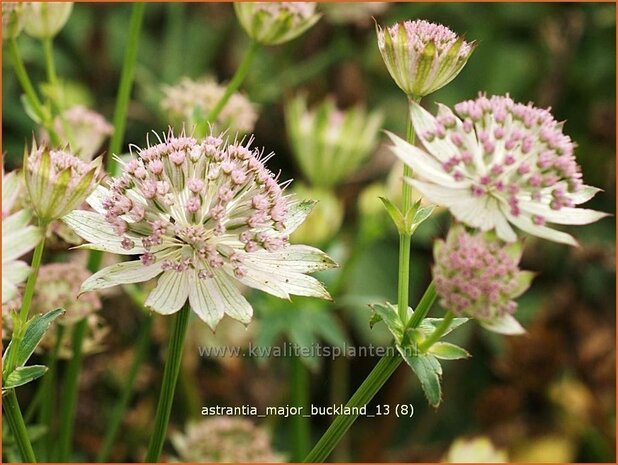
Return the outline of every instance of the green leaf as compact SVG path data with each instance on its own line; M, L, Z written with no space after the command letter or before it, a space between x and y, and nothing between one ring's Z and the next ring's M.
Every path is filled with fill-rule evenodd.
M26 327L24 335L19 346L15 349L12 340L7 348L3 357L3 363L6 359L10 351L17 350L16 362L15 366L20 367L24 365L30 357L42 339L45 333L53 321L64 313L64 309L57 309L45 314L35 316L26 323ZM4 374L3 372L3 378L5 378Z
M383 197L379 197L392 220L396 226L399 233L403 235L406 231L406 223L403 215L399 209L388 199Z
M40 365L30 365L32 366L19 367L9 374L4 383L2 391L4 395L8 390L28 383L42 376L47 371L47 367Z
M439 361L433 355L411 356L405 351L398 347L405 361L412 369L420 381L421 386L430 405L437 407L441 401L441 390L440 379L442 371Z
M424 333L428 335L432 333L442 324L443 318L425 318L419 326L419 327ZM445 336L457 328L465 323L470 319L467 318L454 318L451 322L449 326L443 334Z
M436 342L429 348L428 352L440 359L447 360L455 360L469 358L471 355L463 348L453 344L446 342Z
M435 208L434 204L426 207L421 207L416 210L414 217L412 221L412 227L413 231L423 222L430 218Z
M402 341L404 326L398 314L397 308L393 305L387 302L386 305L376 304L370 305L371 308L378 317L380 319L384 322L389 330L393 335L395 339L398 343ZM375 315L370 322L371 326L371 321L375 321Z
M41 118L37 114L35 110L32 107L25 94L23 94L20 99L25 112L30 118L35 123L40 125L42 122Z

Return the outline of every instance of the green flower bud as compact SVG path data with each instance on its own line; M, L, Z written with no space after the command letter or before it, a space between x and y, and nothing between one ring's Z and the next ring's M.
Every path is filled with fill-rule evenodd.
M3 39L14 39L20 34L24 26L23 4L15 2L2 2L2 33Z
M320 15L315 13L316 3L294 2L235 2L234 7L240 23L250 37L261 44L270 45L275 45L287 42L301 35L319 20Z
M25 32L29 35L38 39L42 39L53 38L64 26L68 20L73 7L73 2L29 2L24 4L24 22Z
M463 38L459 37L447 27L422 20L400 22L388 28L384 29L376 25L379 48L385 63L392 77L400 88L411 98L419 98L427 95L443 87L456 77L466 63L476 46L475 42L466 42Z
M369 112L359 106L343 111L338 110L333 100L328 99L319 104L313 110L308 110L305 96L299 96L286 104L286 123L292 151L303 174L314 186L332 187L346 180L362 164L375 148L383 119L381 112Z

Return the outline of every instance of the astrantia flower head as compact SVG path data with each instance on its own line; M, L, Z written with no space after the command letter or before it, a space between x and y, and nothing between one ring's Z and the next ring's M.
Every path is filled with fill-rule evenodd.
M213 417L189 424L184 434L175 434L172 438L172 442L182 462L191 462L202 463L207 462L244 463L261 462L267 463L283 462L283 457L272 449L270 435L263 428L256 426L250 421L242 418L222 417Z
M360 106L353 107L344 111L338 109L333 99L327 99L309 111L305 95L299 95L286 105L286 123L293 154L303 173L313 186L332 187L343 181L354 172L375 148L383 119L381 112L368 112Z
M191 127L196 123L203 120L221 99L227 87L219 85L213 78L206 78L196 81L184 77L177 85L164 87L163 91L165 95L161 102L161 107L166 116L180 125L186 123ZM245 95L235 91L219 114L216 120L212 122L213 129L226 130L231 134L247 134L253 130L258 116L257 109Z
M79 296L80 286L91 274L83 265L76 263L54 263L42 266L39 271L36 289L32 303L32 312L37 313L43 313L56 308L65 308L65 313L57 319L57 323L65 325L75 323L90 314L97 311L102 307L98 296L94 291Z
M433 277L441 306L459 316L464 316L476 319L487 329L507 334L516 334L524 331L512 316L518 306L513 299L519 296L528 288L532 278L532 273L519 270L518 263L521 256L521 245L517 243L506 246L498 239L488 233L468 234L462 226L454 226L449 232L446 241L437 240L434 246L434 258Z
M24 26L23 5L22 3L14 2L2 2L2 35L3 39L14 39L20 34Z
M294 233L292 237L295 241L301 242L305 242L318 245L323 244L327 244L338 232L343 222L344 210L342 203L332 191L325 189L308 187L299 183L295 183L293 191L300 198L310 198L318 202L307 219Z
M250 37L260 43L267 45L276 45L292 40L300 35L316 23L320 17L316 12L316 4L305 2L235 2L234 7L240 23Z
M73 6L73 2L40 2L24 2L24 10L25 32L31 36L40 39L52 38L62 29L68 20L72 11Z
M54 128L60 139L70 144L70 150L86 162L91 161L103 143L113 132L113 126L100 114L81 105L75 105L65 111L54 119Z
M33 146L29 154L24 154L25 182L33 209L42 224L48 224L52 221L60 218L81 205L86 198L98 184L101 170L101 162L100 157L89 163L83 161L72 153L62 150L51 150L44 146L38 146L33 141Z
M58 319L46 333L39 346L42 352L50 352L56 350L58 342L58 337L61 325L63 326L61 343L58 349L58 357L62 359L71 359L73 356L73 334L77 326L77 321L71 322L66 321L63 323ZM89 355L102 352L106 347L105 340L110 331L110 325L97 313L91 313L85 317L86 321L86 331L81 349L82 355Z
M408 181L430 201L447 207L458 220L472 227L487 231L494 229L501 239L511 243L517 239L511 224L530 234L553 241L575 245L575 239L568 234L550 228L545 224L581 225L591 223L605 217L604 213L574 207L591 199L600 189L583 185L581 171L574 156L574 144L562 130L563 124L556 121L548 110L517 103L507 96L481 97L455 105L455 112L440 104L437 117L433 117L418 104L411 105L411 118L425 152L392 135L394 153L413 169L414 179Z
M28 276L30 269L26 263L17 259L35 247L41 238L40 229L30 224L32 215L28 210L19 210L13 213L13 208L21 183L21 178L15 171L4 175L3 171L2 176L2 304L9 302L18 295L18 287Z
M443 87L455 78L464 66L474 50L476 46L475 42L467 42L445 26L428 22L424 20L403 21L385 29L377 25L378 46L387 67L392 77L400 88L409 96L413 98L419 98L427 95Z
M263 163L271 156L250 147L250 143L229 143L220 137L210 136L200 141L183 135L176 137L170 134L160 143L137 151L137 156L124 165L123 174L110 182L109 189L101 187L88 199L95 212L75 211L63 220L94 248L124 255L140 255L140 259L113 265L98 272L82 284L82 292L126 283L143 282L160 275L157 286L148 296L145 305L162 314L170 314L179 310L188 299L192 308L213 330L225 313L246 324L251 320L252 308L236 287L236 281L286 299L291 294L329 298L328 293L317 280L304 274L336 266L322 251L306 246L288 244L288 237L305 218L312 206L312 202L296 202L284 194L282 186Z

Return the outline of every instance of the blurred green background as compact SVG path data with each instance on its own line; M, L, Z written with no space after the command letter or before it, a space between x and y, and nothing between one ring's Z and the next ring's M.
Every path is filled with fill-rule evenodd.
M373 403L413 403L417 412L411 420L388 417L358 420L339 456L358 461L438 461L456 437L485 435L517 461L564 461L611 462L615 460L615 222L611 218L572 231L583 246L574 248L528 239L522 267L540 273L529 292L521 298L518 316L530 333L520 338L499 338L471 324L453 336L474 355L470 360L445 365L443 405L436 411L429 407L408 368L402 365ZM416 3L388 5L375 19L384 26L402 19L421 18L444 24L480 44L461 74L449 85L426 99L425 106L434 111L433 101L450 105L483 92L510 95L516 100L552 107L555 118L566 121L565 130L578 144L577 155L587 183L604 189L588 207L615 213L615 55L615 4L538 4ZM291 156L283 119L283 101L302 89L313 102L333 94L342 108L363 101L369 109L383 109L386 129L404 135L406 120L406 99L388 75L378 50L372 18L336 24L327 16L300 38L284 46L261 48L242 90L261 107L255 134L256 144L277 152L269 164L273 171L283 170L283 178L302 178ZM231 4L153 4L147 6L144 33L140 41L134 97L130 106L125 143L144 144L147 131L164 131L168 125L158 108L161 85L210 74L223 81L230 79L249 41L236 20ZM76 4L71 19L55 40L58 73L73 89L75 101L86 103L111 120L121 67L130 10L130 4L84 4ZM379 231L363 242L336 307L338 324L347 341L359 344L387 342L383 327L369 331L367 303L396 299L397 238L394 229L382 221ZM105 353L92 356L83 373L76 432L80 460L95 455L105 423L105 404L113 400L130 357L132 337L140 318L122 311L126 299L117 296L104 315L112 329ZM250 361L229 365L200 360L191 368L199 403L224 405L268 403L287 375L275 364L256 366ZM160 368L160 353L153 349L122 437L112 459L126 461L139 459L150 424ZM371 182L383 181L394 158L380 148L372 161L336 193L346 205L344 226L330 246L332 255L344 257L362 222L356 199ZM21 107L19 89L7 60L3 60L3 151L7 168L19 167L24 145L36 129ZM447 217L439 215L421 227L413 242L413 303L429 280L432 238L446 233ZM43 82L45 73L40 43L22 35L18 42L34 82ZM328 404L332 363L326 360L312 378L312 402ZM378 360L362 358L347 361L350 394ZM190 408L191 388L180 389L180 407L174 410L172 422L179 429L195 411ZM255 305L260 315L277 311L274 301L256 295ZM285 420L274 421L275 445L286 448ZM313 419L315 440L328 424L328 418Z

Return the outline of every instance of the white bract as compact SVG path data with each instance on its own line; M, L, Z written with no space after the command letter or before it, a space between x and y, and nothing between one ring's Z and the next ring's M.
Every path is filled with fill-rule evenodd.
M74 211L63 220L88 243L85 247L126 255L140 255L140 259L113 265L98 272L83 283L81 292L128 283L144 282L159 276L157 285L144 304L160 314L173 314L188 301L193 311L213 329L225 314L246 324L252 319L252 308L236 285L241 284L261 290L282 298L289 298L290 294L326 298L330 297L320 282L306 274L337 266L320 250L305 245L289 245L288 236L303 222L313 206L313 202L298 202L283 193L282 187L263 163L272 156L250 148L250 143L230 143L212 135L200 141L180 134L177 138L170 133L162 142L137 151L137 156L124 165L123 175L110 181L107 188L100 186L87 201L95 211Z
M21 210L14 212L12 210L20 188L20 178L16 172L3 174L2 185L2 304L6 303L16 297L18 293L18 285L27 279L30 269L25 262L17 259L35 247L41 238L40 229L30 224L32 214L27 210Z
M444 105L439 105L438 115L434 117L415 102L410 105L412 122L424 149L418 148L391 134L394 154L413 169L413 178L406 180L431 202L447 207L459 221L483 231L494 230L503 241L512 242L518 239L512 225L530 234L553 241L574 245L578 244L570 234L548 227L546 223L569 225L589 224L605 217L605 213L576 207L592 198L600 190L583 184L581 171L574 157L574 144L562 131L563 124L556 121L549 111L517 103L507 96L481 97L457 104L454 112Z

